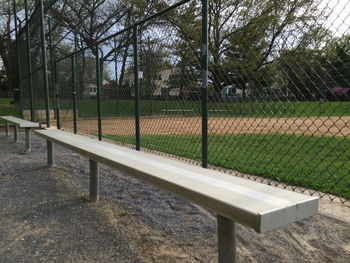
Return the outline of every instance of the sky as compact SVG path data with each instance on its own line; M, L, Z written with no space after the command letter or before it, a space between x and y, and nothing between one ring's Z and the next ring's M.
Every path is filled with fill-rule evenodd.
M345 34L350 32L349 27L350 29L350 0L321 0L319 7L322 11L323 8L328 8L332 10L332 11L329 17L325 23L325 27L333 31L335 35L339 37Z

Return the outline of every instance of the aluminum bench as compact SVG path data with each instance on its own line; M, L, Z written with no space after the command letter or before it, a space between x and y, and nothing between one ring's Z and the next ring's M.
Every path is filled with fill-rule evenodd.
M26 151L29 152L31 151L31 129L34 128L39 128L39 124L12 116L0 116L0 120L1 119L5 121L6 137L10 136L10 132L9 125L10 123L14 125L14 142L18 143L18 128L25 128L26 138Z
M222 173L212 170L206 169L179 161L149 153L137 151L83 136L59 130L35 130L36 134L47 140L48 158L48 166L54 166L54 143L61 145L88 158L90 163L90 201L97 201L99 197L99 174L98 163L103 164L124 172L128 175L172 193L216 213L218 226L218 243L219 263L236 262L235 222L251 228L260 233L265 232L295 221L309 217L316 214L318 210L318 198L309 196Z

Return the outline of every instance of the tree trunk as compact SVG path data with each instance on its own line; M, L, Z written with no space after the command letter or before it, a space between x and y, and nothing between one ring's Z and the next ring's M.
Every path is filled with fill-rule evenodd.
M7 53L2 52L0 55L3 61L5 70L6 72L7 79L6 92L9 97L12 97L14 94L14 90L18 91L19 87L18 70L16 60L17 62L16 56L12 43L11 43L9 49Z
M125 53L124 51L123 57L121 71L119 81L119 87L122 87L124 79L125 70L126 66L126 62L128 54L129 47L128 44L126 48L125 49Z

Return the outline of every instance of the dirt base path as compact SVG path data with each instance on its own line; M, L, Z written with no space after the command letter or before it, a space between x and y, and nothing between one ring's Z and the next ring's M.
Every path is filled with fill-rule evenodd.
M4 139L0 133L0 262L170 262L216 262L217 258L216 220L214 215L181 199L143 183L132 179L126 175L102 165L100 177L100 194L102 199L99 204L88 203L88 160L72 152L57 146L55 151L57 167L50 169L46 168L46 145L44 140L33 135L32 153L23 155L24 145L12 143L12 138ZM247 228L238 225L238 262L329 262L348 263L350 256L350 219L350 206L326 202L328 209L323 200L320 207L328 211L328 215L321 213L309 219L303 220L264 234L258 234ZM20 132L20 141L24 141L24 134ZM333 218L340 211L339 219ZM340 208L331 212L331 208Z
M209 134L228 134L251 133L272 133L307 134L337 136L350 136L350 115L343 117L325 117L293 118L209 118L208 123ZM197 117L188 117L176 116L170 117L155 116L151 117L144 117L140 119L141 134L201 134L201 119ZM103 133L107 134L130 135L135 133L135 123L134 118L116 118L104 119L102 122ZM80 119L78 122L78 128L79 132L87 134L97 134L97 120L93 119ZM73 130L73 120L64 120L62 124L63 128Z

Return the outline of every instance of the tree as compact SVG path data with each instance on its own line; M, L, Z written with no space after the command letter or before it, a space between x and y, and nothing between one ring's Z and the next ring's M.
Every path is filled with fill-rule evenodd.
M16 47L15 22L16 18L18 29L19 34L17 43L20 45L19 50L25 52L26 52L26 33L24 29L25 21L24 11L25 5L25 0L15 0L17 8L17 14L14 14L14 0L2 0L0 3L0 58L3 60L8 79L8 93L10 93L14 90L19 90L19 71L22 72L21 68L17 68L17 56L22 55L17 53ZM35 26L32 22L30 29L32 35L31 40L32 62L34 68L42 65L40 29L40 21L39 10L35 11L29 9L29 13L32 11L32 16L35 16ZM48 0L44 2L44 10L49 9L53 4L55 0ZM38 1L32 0L28 0L28 7L33 6L33 4L38 4ZM19 66L27 67L21 64L26 65L27 61L21 61Z
M93 45L95 42L108 36L117 31L131 26L136 20L140 20L152 13L163 8L164 4L160 1L156 0L144 1L137 0L119 1L108 0L92 1L82 1L84 2L63 0L50 12L56 21L62 21L57 26L57 30L71 30L77 34L77 48L89 47L88 51L83 54L86 55L90 53L96 57L97 51ZM119 71L115 75L117 86L122 87L128 60L132 55L132 30L129 30L105 42L100 45L101 72L104 76L105 64L112 62L117 64L115 71ZM143 31L153 23L149 22L139 27L139 31ZM80 71L86 71L86 65L83 61ZM85 80L81 79L81 83Z
M324 97L324 91L327 90L327 83L329 78L324 64L325 60L320 50L307 49L303 50L297 50L289 51L284 54L282 54L277 64L280 73L278 83L280 83L283 88L287 90L289 94L299 100L315 100L321 97Z
M297 98L301 100L308 100L324 98L328 97L331 89L338 86L343 87L350 87L350 36L348 35L338 38L331 38L331 32L324 32L322 45L318 44L292 50L282 53L277 63L279 70L281 79L283 79L284 86Z
M0 2L0 56L4 64L5 69L7 76L8 81L7 90L8 93L12 93L13 89L18 89L18 81L17 66L16 47L14 39L14 33L13 29L14 25L13 1L9 0L5 0ZM19 3L18 6L19 10L23 8L23 3Z
M56 22L57 29L63 31L72 31L75 36L70 42L78 49L89 47L89 51L82 55L82 60L90 51L95 58L97 54L96 47L92 44L109 34L111 29L122 25L123 20L127 13L126 7L122 4L110 0L92 1L83 1L83 3L78 1L69 1L65 0L54 6L51 11L51 14ZM99 49L101 61L101 71L103 76L103 62L107 60L115 54L110 40L105 44L109 47ZM81 63L82 71L85 71L85 63ZM79 82L83 82L82 78ZM84 74L80 74L82 77Z
M350 87L350 33L340 38L336 38L331 41L327 48L327 53L328 63L327 70L330 77L331 75L331 80L330 80L332 87L338 86L345 87Z
M312 0L296 0L288 1L266 0L218 0L209 2L209 19L208 23L209 31L209 80L213 85L216 93L220 93L224 86L234 84L243 90L244 97L247 84L252 86L263 82L258 78L264 78L268 75L267 66L275 62L283 51L291 49L296 49L308 43L319 29L318 24L313 22L320 18L316 3ZM200 71L200 43L201 5L194 1L179 9L168 20L171 25L177 32L176 53L185 58L189 58L189 62Z

